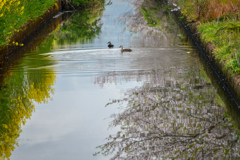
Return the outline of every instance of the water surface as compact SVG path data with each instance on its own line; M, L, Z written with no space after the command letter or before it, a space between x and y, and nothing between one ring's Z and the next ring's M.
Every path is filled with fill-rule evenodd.
M131 1L123 0L114 0L111 5L107 5L104 10L100 8L82 13L73 15L50 34L46 35L45 40L35 49L27 53L12 66L9 71L4 74L5 78L1 86L1 113L2 117L3 143L8 145L4 154L11 152L11 159L24 160L39 159L109 159L113 155L104 156L100 154L93 156L95 152L115 149L119 152L115 158L159 159L163 157L220 157L225 158L238 157L239 145L232 122L226 117L227 113L225 106L213 85L207 76L195 50L182 38L180 30L168 14L159 14L163 21L161 27L154 29L147 26L142 19L137 19L139 10L137 10ZM126 53L121 53L118 46L131 47L134 52ZM116 48L110 49L106 48L108 40L114 44ZM140 27L136 28L129 20L139 22ZM109 124L115 127L109 129ZM119 141L111 145L115 140ZM109 135L113 135L106 140ZM100 149L95 148L100 145Z

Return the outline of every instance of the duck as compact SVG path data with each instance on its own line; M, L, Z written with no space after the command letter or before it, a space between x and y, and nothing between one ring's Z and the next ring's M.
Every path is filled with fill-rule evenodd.
M110 41L106 44L108 44L108 48L113 48L114 46Z
M123 46L122 45L118 47L122 48L121 49L121 52L132 52L132 49L123 49Z

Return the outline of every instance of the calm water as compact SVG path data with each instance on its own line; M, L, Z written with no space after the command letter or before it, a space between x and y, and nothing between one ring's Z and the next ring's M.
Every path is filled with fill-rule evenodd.
M213 157L226 159L239 158L239 151L240 147L235 124L231 120L220 95L211 83L195 51L184 39L175 23L167 13L159 13L161 20L161 27L154 29L148 27L138 15L139 11L131 0L113 0L112 4L106 6L102 11L100 7L83 13L70 15L68 19L56 28L49 34L44 34L45 38L41 38L41 43L29 51L20 59L10 66L8 71L3 73L4 80L1 85L1 106L0 110L1 118L1 155L17 160L76 159L88 160L93 159L146 159L158 159L166 157L184 159L191 157L206 159ZM131 47L134 52L126 53L121 53L118 46ZM113 151L112 155L104 156L100 154L93 156L94 152L104 152ZM114 44L116 48L110 49L106 48L108 40ZM153 4L149 4L145 7L157 7Z

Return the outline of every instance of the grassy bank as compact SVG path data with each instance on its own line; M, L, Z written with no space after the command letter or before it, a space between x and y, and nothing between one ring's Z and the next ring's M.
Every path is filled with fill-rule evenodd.
M22 27L30 21L36 19L42 15L55 5L56 8L58 8L57 0L0 0L0 47L7 45L19 45L21 46L25 44L20 44L19 42L11 41L11 37L22 29ZM104 4L104 0L63 0L65 1L62 1L71 6L75 6L73 8L80 6L88 6L92 5L96 6Z
M199 30L202 34L202 38L205 42L209 42L213 43L216 47L216 48L213 53L217 59L221 60L220 61L225 63L225 70L230 70L232 74L232 75L239 74L240 72L240 31L239 33L240 27L240 21L234 21L230 21L222 22L218 22L214 21L210 23L207 23L199 25Z
M47 9L51 7L55 4L55 0L0 0L0 46L7 45L8 45L11 37L12 37L14 33L19 31L23 25L25 25L29 20L33 20L35 19L47 11ZM14 45L20 45L22 44L14 43Z
M182 12L186 19L190 22L196 23L198 27L198 31L200 32L202 40L206 42L206 43L211 42L216 48L213 54L219 61L225 63L225 70L229 70L232 75L240 74L240 14L240 0L176 0L173 2L180 6Z

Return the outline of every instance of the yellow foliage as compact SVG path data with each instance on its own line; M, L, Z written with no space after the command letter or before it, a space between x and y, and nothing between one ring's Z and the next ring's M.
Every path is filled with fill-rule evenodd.
M21 1L19 0L0 0L0 13L2 14L6 13L5 14L7 14L7 12L12 11L11 9L14 9L15 11L19 10L17 9L18 7L21 3Z
M7 92L8 98L6 104L1 104L4 106L0 106L0 121L1 119L0 128L0 159L10 159L11 153L15 148L18 144L17 139L22 131L21 128L22 125L25 125L26 121L31 117L32 113L35 109L33 102L43 103L47 101L53 93L52 85L53 86L55 82L55 75L53 70L47 70L47 74L45 74L46 70L44 69L39 72L30 72L29 75L24 78L22 77L21 72L16 72L9 77L4 84L8 88ZM0 90L0 101L1 97L3 91ZM13 90L9 90L10 87ZM34 76L31 74L34 73ZM18 42L14 42L15 44Z
M22 14L23 16L24 10L24 6L22 6L21 1L22 0L0 0L0 18L1 22L0 29L0 37L3 41L3 39L7 39L12 36L13 32L13 27L14 29L17 24L18 26L18 22L15 20L18 19Z
M12 72L9 76L1 86L5 86L0 89L0 121L1 119L0 128L0 159L9 159L12 152L18 144L17 139L22 131L21 128L31 116L33 111L35 110L34 101L38 103L43 103L47 102L50 97L53 93L52 87L55 82L55 77L54 70L44 69L36 73L34 72L29 72L26 77L25 72ZM8 44L19 46L23 46L24 44L15 41L11 42L9 37L14 33L14 31L18 32L19 27L16 27L18 21L16 20L23 18L23 17L18 16L24 14L24 10L26 10L29 6L22 4L27 1L19 0L0 0L0 21L3 22L0 26L0 38L5 40ZM60 6L55 5L56 7ZM34 73L34 75L31 74Z
M59 7L57 3L55 3L54 6L56 9L59 9Z
M55 76L54 72L48 72L50 73L46 76L45 77L45 81L42 83L36 83L32 82L29 86L29 89L28 94L29 98L33 100L38 103L47 103L47 101L54 92L54 89L51 88L55 82Z

